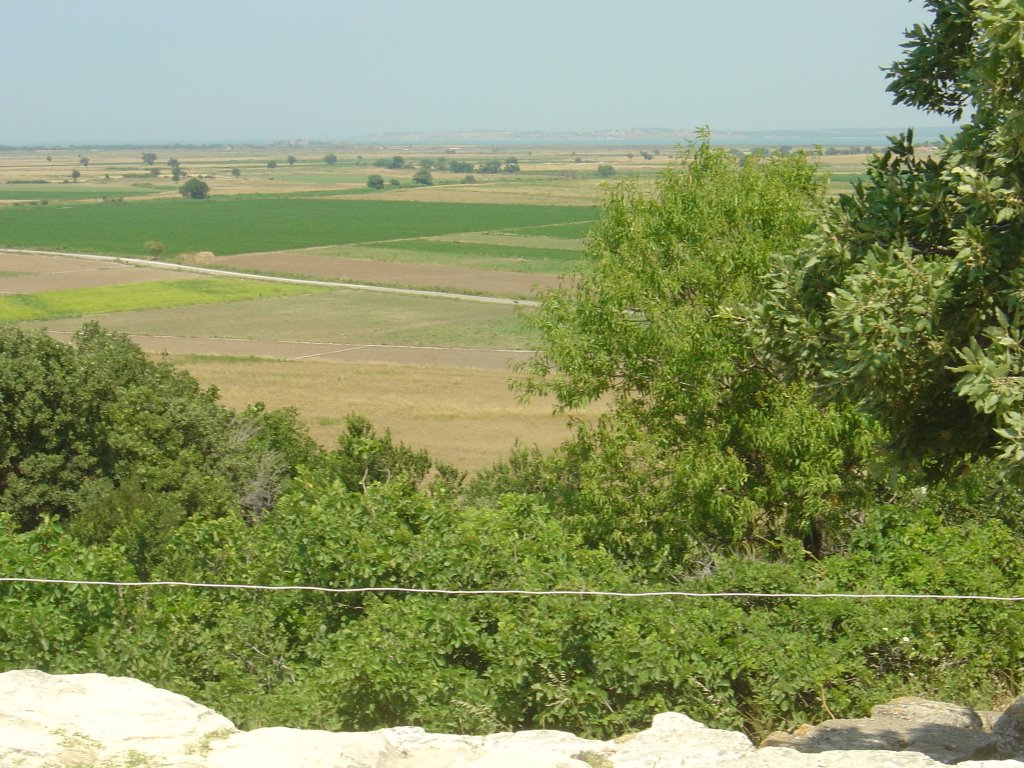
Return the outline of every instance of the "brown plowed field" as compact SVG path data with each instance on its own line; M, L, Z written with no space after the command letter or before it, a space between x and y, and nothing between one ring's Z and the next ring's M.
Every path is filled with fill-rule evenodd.
M0 293L32 293L59 290L145 282L156 280L195 279L195 275L169 271L136 267L112 262L92 261L67 257L22 253L1 253L0 258ZM3 273L16 273L5 277Z
M361 283L516 297L529 297L537 291L555 287L559 280L552 275L505 272L440 265L399 263L325 256L299 251L244 254L217 258L216 265L242 270Z

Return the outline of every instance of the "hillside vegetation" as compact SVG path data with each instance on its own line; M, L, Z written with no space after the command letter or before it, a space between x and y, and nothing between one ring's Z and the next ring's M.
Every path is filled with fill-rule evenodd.
M1024 634L1018 604L981 601L769 597L768 592L1019 596L1024 586L1024 505L1019 466L1024 454L1024 318L1021 314L1024 156L1024 10L1001 0L929 0L935 23L909 31L906 57L889 71L896 101L969 119L937 157L917 157L910 136L897 137L850 193L835 200L804 156L737 159L701 140L661 174L653 190L625 180L609 192L573 285L549 292L529 321L543 341L523 370L522 392L550 394L567 413L600 399L609 405L597 422L580 422L571 440L550 454L522 450L471 478L381 434L357 415L332 450L316 447L291 411L228 410L184 372L149 360L125 337L88 324L69 346L9 325L0 327L0 553L5 576L367 588L740 592L732 598L471 595L75 586L18 582L0 584L0 666L131 675L190 696L248 727L273 724L351 730L407 723L457 733L546 726L602 737L642 727L654 712L676 709L713 726L742 728L755 736L803 722L860 714L882 700L911 692L984 707L1020 691Z

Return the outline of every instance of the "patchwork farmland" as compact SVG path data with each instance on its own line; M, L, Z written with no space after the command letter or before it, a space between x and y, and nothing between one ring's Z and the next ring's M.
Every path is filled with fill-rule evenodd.
M672 154L589 147L528 149L518 160L519 171L468 175L457 168L493 166L494 151L483 147L455 157L429 157L438 149L416 149L397 170L379 165L394 162L395 150L351 149L327 164L321 150L293 151L294 164L273 164L273 149L174 149L179 167L209 183L209 200L182 199L166 164L173 151L161 152L153 165L131 150L92 150L85 152L27 150L0 154L0 299L0 321L44 328L57 337L67 337L87 319L128 334L148 352L184 366L235 408L259 400L271 407L297 406L315 438L331 445L349 412L362 413L403 440L470 471L495 462L517 443L551 448L568 434L548 401L520 404L506 386L512 364L527 358L536 340L520 317L538 293L555 287L575 269L607 183L593 169L606 165L649 185ZM465 295L466 299L366 292L334 286L274 283L245 279L244 275L274 276L327 283L361 284ZM158 266L197 266L239 273L238 279L154 268ZM118 261L81 260L62 252L154 259L154 266ZM414 168L431 166L434 184L413 184ZM843 157L836 169L853 179L857 160ZM367 188L370 173L384 179L384 189ZM480 303L472 296L511 299L509 304Z

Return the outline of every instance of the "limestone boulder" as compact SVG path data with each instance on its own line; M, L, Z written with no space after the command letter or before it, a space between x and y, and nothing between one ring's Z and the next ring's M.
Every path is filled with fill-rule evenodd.
M1005 710L989 734L985 720L969 709L921 699L899 699L876 708L868 719L828 722L788 734L776 734L758 749L743 734L709 728L680 713L664 713L654 717L650 728L609 741L586 739L563 731L542 730L474 736L430 733L418 727L396 727L365 733L343 733L275 727L243 732L222 716L179 695L134 680L93 674L54 676L34 671L0 673L0 768L374 768L883 768L933 768L968 757L974 759L960 764L969 768L1024 768L1024 763L989 758L1006 757L1023 732L1024 699Z
M171 765L182 768L206 768L200 753L209 742L238 731L233 723L223 716L184 697L136 680L95 674L55 675L30 670L0 673L0 766L89 765L120 759L127 755L143 756L155 765Z

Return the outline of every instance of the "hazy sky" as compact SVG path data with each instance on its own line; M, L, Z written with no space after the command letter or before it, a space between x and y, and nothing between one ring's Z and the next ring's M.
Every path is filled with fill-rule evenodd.
M897 58L904 28L928 18L919 0L421 0L0 0L3 74L0 107L0 144L234 142L301 138L338 140L382 132L485 129L544 130L709 126L714 130L746 130L929 126L943 124L934 117L891 105L881 67Z

